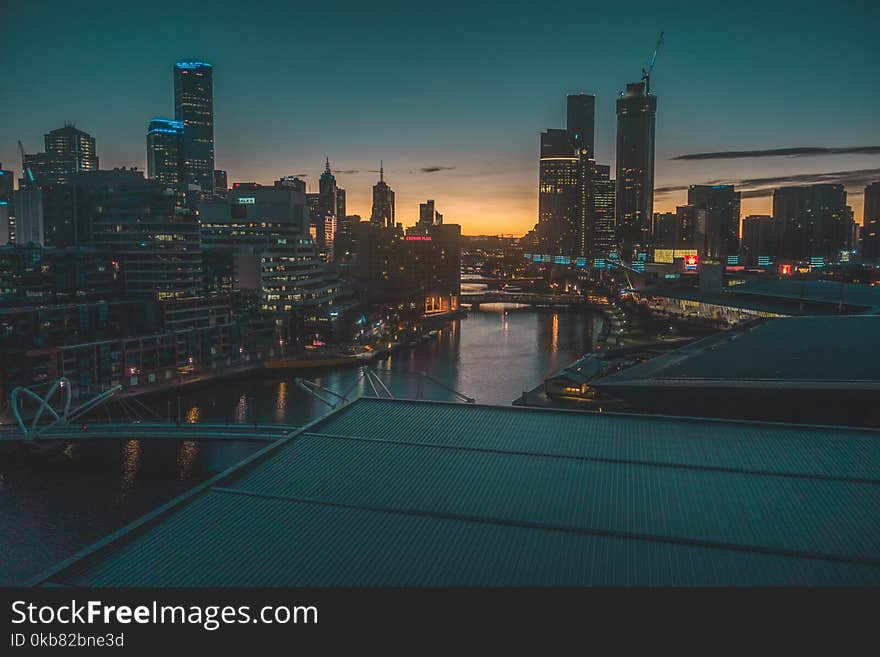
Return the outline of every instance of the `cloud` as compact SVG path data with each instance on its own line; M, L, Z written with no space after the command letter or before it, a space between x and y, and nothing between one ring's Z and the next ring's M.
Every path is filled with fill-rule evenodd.
M453 170L456 168L453 166L447 166L434 165L430 166L422 167L414 171L417 173L432 173L449 170Z
M333 173L337 174L348 175L352 175L360 173L360 171L358 170L333 170Z
M794 156L815 156L849 154L880 154L880 146L858 146L854 147L838 147L834 148L818 147L797 147L777 149L713 152L686 154L670 158L672 160L707 160Z
M771 196L775 188L789 186L823 184L841 184L846 187L851 195L858 195L863 192L862 188L872 182L880 180L880 168L864 169L827 172L795 174L782 176L722 181L709 181L700 184L718 184L723 182L727 184L733 184L742 192L743 198L758 198ZM655 188L655 195L663 195L687 190L689 185L671 185Z

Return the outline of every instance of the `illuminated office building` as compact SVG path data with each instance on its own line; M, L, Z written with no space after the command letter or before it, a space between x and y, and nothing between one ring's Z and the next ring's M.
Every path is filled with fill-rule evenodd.
M99 166L95 139L87 133L76 128L71 124L66 124L64 127L51 131L44 136L45 152L24 155L25 173L20 183L21 188L37 187L50 181L65 181L71 174L98 170Z
M589 155L589 149L583 148L579 157L578 176L578 202L577 211L578 221L576 229L577 246L576 250L563 250L559 252L570 257L586 258L591 262L597 259L604 259L616 250L614 214L615 190L614 182L610 177L610 167L606 165L599 165Z
M12 229L14 201L13 197L14 191L14 172L10 170L4 170L0 163L0 246L5 245L12 240Z
M557 156L540 157L538 213L537 231L542 252L553 255L575 255L579 242L580 217L579 208L580 196L579 157ZM545 141L542 134L542 153Z
M319 259L315 242L311 237L306 196L295 178L280 179L271 187L252 183L235 183L224 201L216 200L199 204L202 242L208 261L215 265L226 263L210 277L220 289L252 290L259 293L262 309L276 318L281 336L293 337L303 331L336 334L350 300L350 292L333 268Z
M213 193L214 183L214 137L212 64L191 60L190 62L179 62L174 65L174 92L175 120L183 124L182 149L182 182L185 187L192 185L196 186L206 193Z
M628 260L634 248L650 245L652 230L654 178L656 95L646 93L646 86L644 82L627 84L626 92L618 98L616 106L617 115L616 200L616 226L624 257Z
M184 126L182 122L161 118L154 118L148 123L147 142L147 174L148 178L159 181L167 188L177 191L181 189L182 179L182 145Z

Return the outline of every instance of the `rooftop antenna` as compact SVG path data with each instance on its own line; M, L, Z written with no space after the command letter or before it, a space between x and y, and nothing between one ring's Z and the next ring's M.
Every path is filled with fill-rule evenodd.
M642 68L642 74L641 78L645 83L645 93L647 96L650 92L650 77L655 65L657 55L663 41L664 31L661 31L655 47L648 63L647 66Z
M384 161L380 160L380 182L384 182L384 175L383 162Z

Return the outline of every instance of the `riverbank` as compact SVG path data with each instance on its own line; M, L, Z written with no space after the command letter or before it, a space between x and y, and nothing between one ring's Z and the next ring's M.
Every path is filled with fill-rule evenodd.
M611 301L597 309L605 319L602 329L595 339L595 349L561 369L513 401L513 405L598 411L625 410L625 404L619 400L597 395L589 382L605 375L646 361L668 351L685 345L708 334L704 326L692 326L684 322L670 323L667 319L662 321L638 304Z
M441 328L458 319L466 318L467 312L458 311L423 320L415 331L407 335L406 339L393 340L377 345L364 345L358 350L345 353L339 348L329 348L307 349L304 353L291 358L276 358L242 366L191 374L155 383L126 388L117 395L124 398L155 395L195 386L214 383L226 379L247 378L262 372L277 373L291 371L296 372L344 369L361 367L404 349L408 349L436 338Z

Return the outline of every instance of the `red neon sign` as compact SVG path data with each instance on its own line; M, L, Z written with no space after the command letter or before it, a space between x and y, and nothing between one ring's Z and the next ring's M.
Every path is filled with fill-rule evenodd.
M696 255L686 255L684 258L684 268L688 270L697 270L699 263L699 257Z
M406 241L432 241L432 236L411 235L407 235L405 238Z
M779 271L780 275L791 275L792 271L792 266L789 264L781 264L779 267Z

